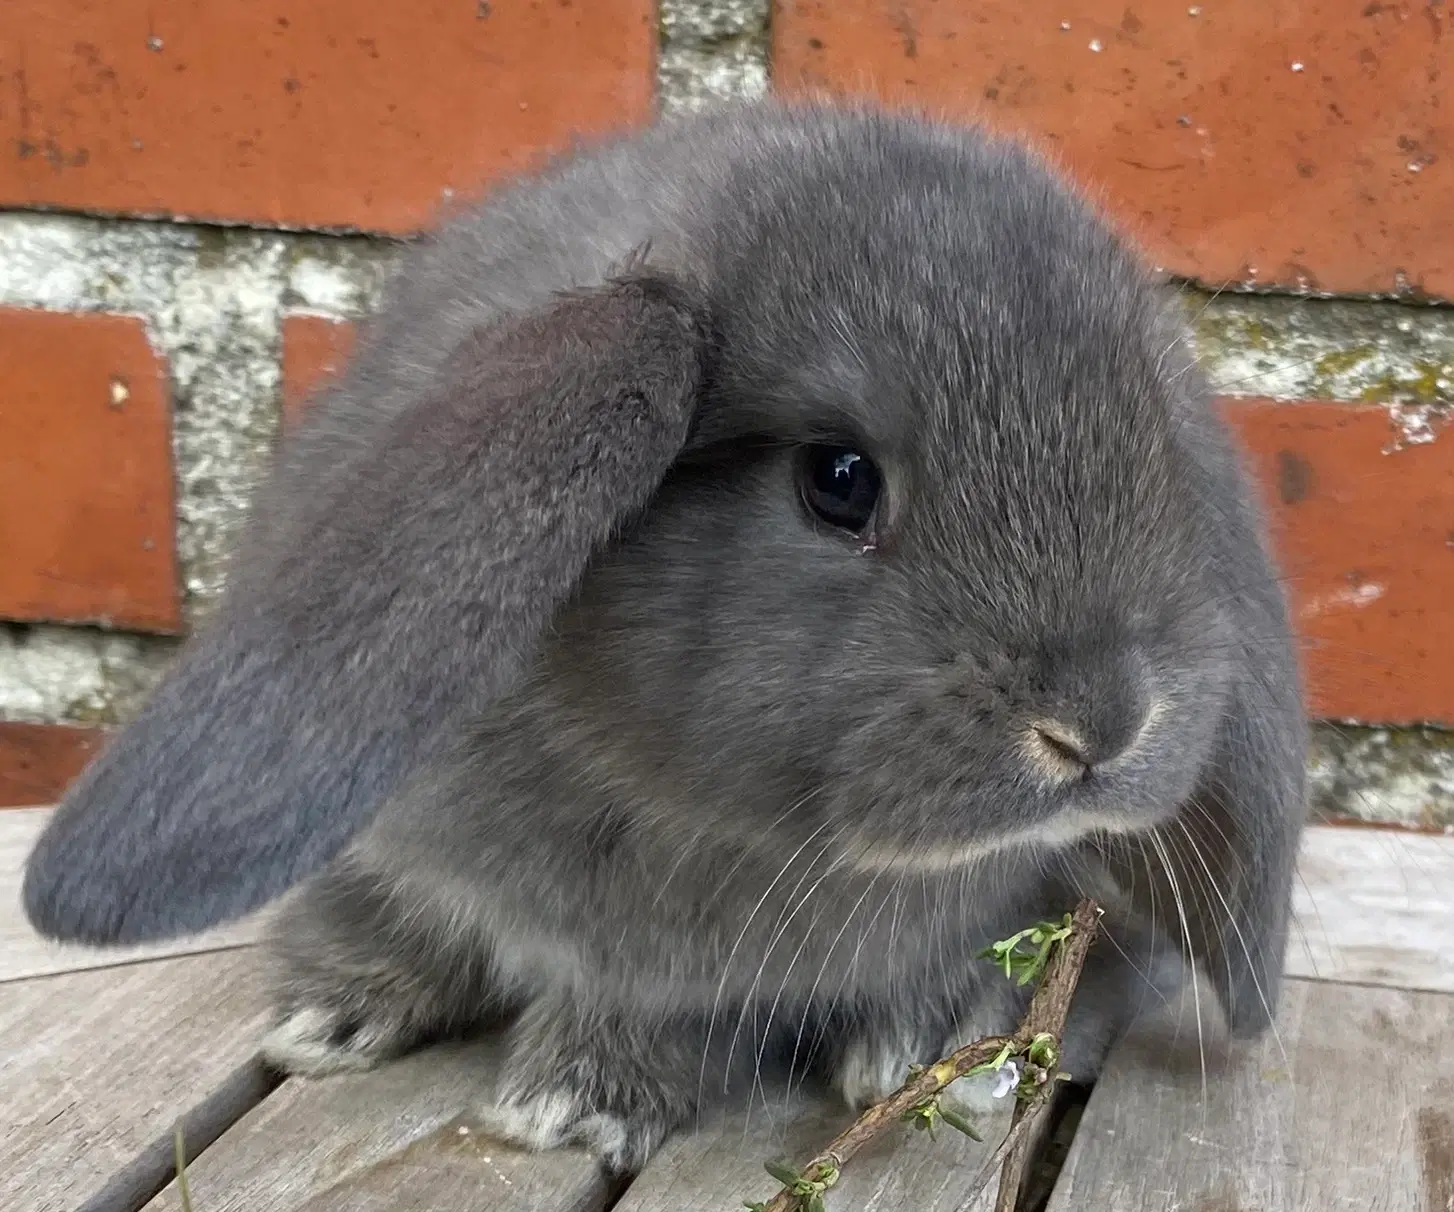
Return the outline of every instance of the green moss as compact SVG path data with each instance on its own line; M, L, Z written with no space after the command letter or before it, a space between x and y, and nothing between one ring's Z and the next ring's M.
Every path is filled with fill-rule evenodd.
M66 722L83 725L100 726L117 724L121 722L121 717L113 702L108 699L97 700L92 698L73 700L65 706L62 717Z
M1428 361L1414 361L1406 367L1371 380L1364 387L1360 398L1371 401L1399 399L1424 403L1454 403L1454 364Z
M1375 356L1376 350L1372 345L1332 351L1320 356L1315 363L1315 374L1325 377L1346 374L1358 368Z
M1194 294L1186 297L1196 349L1218 390L1292 398L1390 402L1433 405L1454 404L1454 310L1367 302Z
M1314 729L1309 758L1310 806L1314 819L1350 818L1395 822L1433 828L1454 828L1454 731L1426 727L1366 728L1323 724Z
M211 226L200 226L193 229L195 237L195 254L197 267L204 270L216 270L225 266L232 241L233 232L226 228Z

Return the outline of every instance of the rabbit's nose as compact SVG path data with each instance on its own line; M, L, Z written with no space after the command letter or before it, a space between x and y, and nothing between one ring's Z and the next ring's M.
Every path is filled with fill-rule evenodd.
M1037 722L1028 729L1025 735L1026 748L1032 764L1056 781L1084 778L1093 767L1089 744L1081 733L1057 721L1047 720Z
M1113 722L1099 721L1100 727L1077 726L1057 719L1036 720L1027 731L1024 739L1033 764L1059 782L1085 778L1097 767L1112 761L1131 748L1145 729L1148 721L1142 713L1128 714Z

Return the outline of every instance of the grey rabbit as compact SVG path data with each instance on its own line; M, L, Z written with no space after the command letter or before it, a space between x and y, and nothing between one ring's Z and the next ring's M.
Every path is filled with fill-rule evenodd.
M504 188L415 247L349 367L280 450L218 608L146 706L65 797L28 864L24 903L37 928L56 939L118 945L199 930L287 894L270 937L279 1015L265 1049L283 1067L310 1073L367 1066L439 1037L497 1025L509 1033L490 1126L531 1148L583 1142L619 1172L639 1168L668 1133L767 1069L831 1082L853 1106L879 1098L957 1043L1014 1025L1026 995L976 955L990 941L1093 893L1108 911L1065 1041L1065 1068L1089 1080L1140 1007L1202 977L1236 1037L1265 1031L1277 1004L1303 804L1305 725L1287 606L1246 471L1185 342L1177 303L1099 212L1032 152L983 132L868 106L770 101L728 106L598 142Z

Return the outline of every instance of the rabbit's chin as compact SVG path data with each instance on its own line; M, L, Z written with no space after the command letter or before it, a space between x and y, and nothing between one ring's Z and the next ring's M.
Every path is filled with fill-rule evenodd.
M1144 814L1069 809L1036 826L954 842L938 841L909 845L884 840L854 847L845 864L850 869L867 874L924 873L948 872L991 862L1004 855L1067 850L1094 836L1120 836L1149 832L1175 815L1174 808L1151 818Z

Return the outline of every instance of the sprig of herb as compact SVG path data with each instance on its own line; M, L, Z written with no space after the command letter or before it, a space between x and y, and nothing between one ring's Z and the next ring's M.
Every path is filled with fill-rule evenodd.
M1020 1029L1011 1037L990 1037L968 1044L931 1066L912 1066L907 1081L894 1094L865 1110L854 1123L800 1170L780 1161L767 1164L767 1170L782 1186L769 1201L745 1203L748 1212L826 1212L824 1194L839 1181L841 1169L864 1145L895 1123L906 1123L933 1136L941 1122L979 1141L974 1126L942 1101L946 1088L964 1075L997 1072L1013 1080L1001 1093L1014 1093L1018 1103L1012 1127L971 1185L970 1199L998 1169L1003 1169L1001 1199L1013 1200L1023 1162L1023 1143L1033 1118L1042 1111L1055 1084L1070 1077L1059 1071L1060 1049L1059 1036L1088 951L1098 931L1100 909L1086 899L1059 922L1041 921L988 948L983 954L1020 986L1040 980Z
M1008 978L1016 980L1017 985L1022 987L1041 977L1056 946L1068 939L1073 931L1072 915L1067 913L1059 923L1042 921L986 948L978 957L993 960Z

